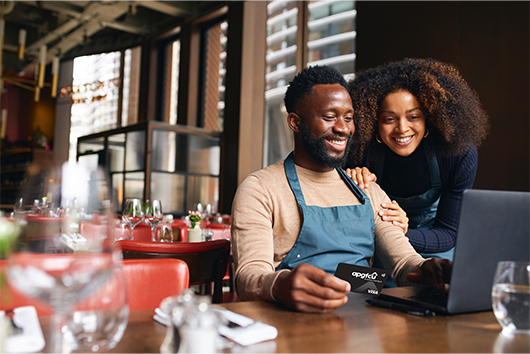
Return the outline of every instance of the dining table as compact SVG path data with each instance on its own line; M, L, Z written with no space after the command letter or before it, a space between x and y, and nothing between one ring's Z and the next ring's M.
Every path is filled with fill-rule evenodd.
M287 353L310 353L397 352L418 353L436 352L475 353L530 353L530 336L522 334L504 334L492 311L487 311L454 315L418 316L383 308L371 306L364 301L371 295L350 293L346 304L329 313L304 313L291 310L278 303L262 301L255 301L224 303L215 305L277 328L278 334L275 339L244 347L236 344L226 347L218 352ZM131 310L127 327L121 340L110 353L161 353L161 345L166 335L166 327L153 320L154 310ZM47 343L50 336L50 317L40 317L41 326ZM47 346L42 352L48 352Z

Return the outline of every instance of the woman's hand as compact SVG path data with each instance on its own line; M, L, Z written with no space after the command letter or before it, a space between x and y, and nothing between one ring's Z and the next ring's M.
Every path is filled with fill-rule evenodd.
M370 181L371 182L375 182L377 179L376 175L368 170L366 167L360 168L361 167L357 167L353 169L346 169L346 172L349 177L362 189L366 189L368 186Z
M392 224L399 227L403 229L403 233L406 234L408 230L408 222L409 220L406 213L399 205L395 200L390 203L382 203L381 206L385 209L379 210L379 216L383 219L381 220L392 222Z

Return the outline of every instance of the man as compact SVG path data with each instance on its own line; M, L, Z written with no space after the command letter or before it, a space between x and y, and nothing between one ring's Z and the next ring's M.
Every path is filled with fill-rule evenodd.
M340 262L368 266L375 252L380 256L395 282L402 284L407 281L429 283L434 281L439 287L449 277L451 261L425 260L415 252L400 228L375 216L381 203L391 201L375 182L362 192L342 170L354 131L352 103L344 77L332 67L316 66L302 70L291 82L285 96L285 103L288 114L288 124L294 133L295 149L286 160L249 175L238 188L233 204L232 217L233 252L236 269L236 289L241 300L276 300L296 310L308 312L329 312L345 303L351 287L348 283L332 275Z

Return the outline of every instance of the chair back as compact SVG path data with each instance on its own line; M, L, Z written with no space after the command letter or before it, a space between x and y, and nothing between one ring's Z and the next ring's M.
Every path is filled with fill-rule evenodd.
M95 239L100 238L103 233L103 235L107 234L107 225L94 222L82 221L79 225L79 233L83 236L88 239ZM151 230L149 226L144 223L139 223L134 229L133 235L133 239L137 241L151 241ZM130 235L130 230L128 225L126 229L116 226L114 230L114 234L115 240L126 236L125 231Z
M149 242L152 241L151 229L148 225L143 222L134 227L133 238L133 240L138 241L145 241Z
M79 233L84 237L91 240L95 240L100 239L104 235L108 235L108 225L99 223L86 221L79 222Z
M124 259L166 258L174 258L183 260L187 263L189 270L189 285L214 283L214 288L212 302L217 303L222 302L222 285L223 277L227 271L228 262L230 251L230 241L225 239L211 241L190 243L182 242L171 243L155 242L145 242L126 240L116 241L122 250Z
M127 289L130 310L151 309L158 307L163 299L169 296L178 296L182 290L189 288L189 270L187 265L184 261L177 259L155 259L125 259L123 262L123 267Z

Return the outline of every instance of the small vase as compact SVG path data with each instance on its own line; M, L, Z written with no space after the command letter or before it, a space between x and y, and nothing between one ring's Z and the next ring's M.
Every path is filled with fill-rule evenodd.
M189 228L188 231L188 242L202 242L202 230L197 223L194 228Z

